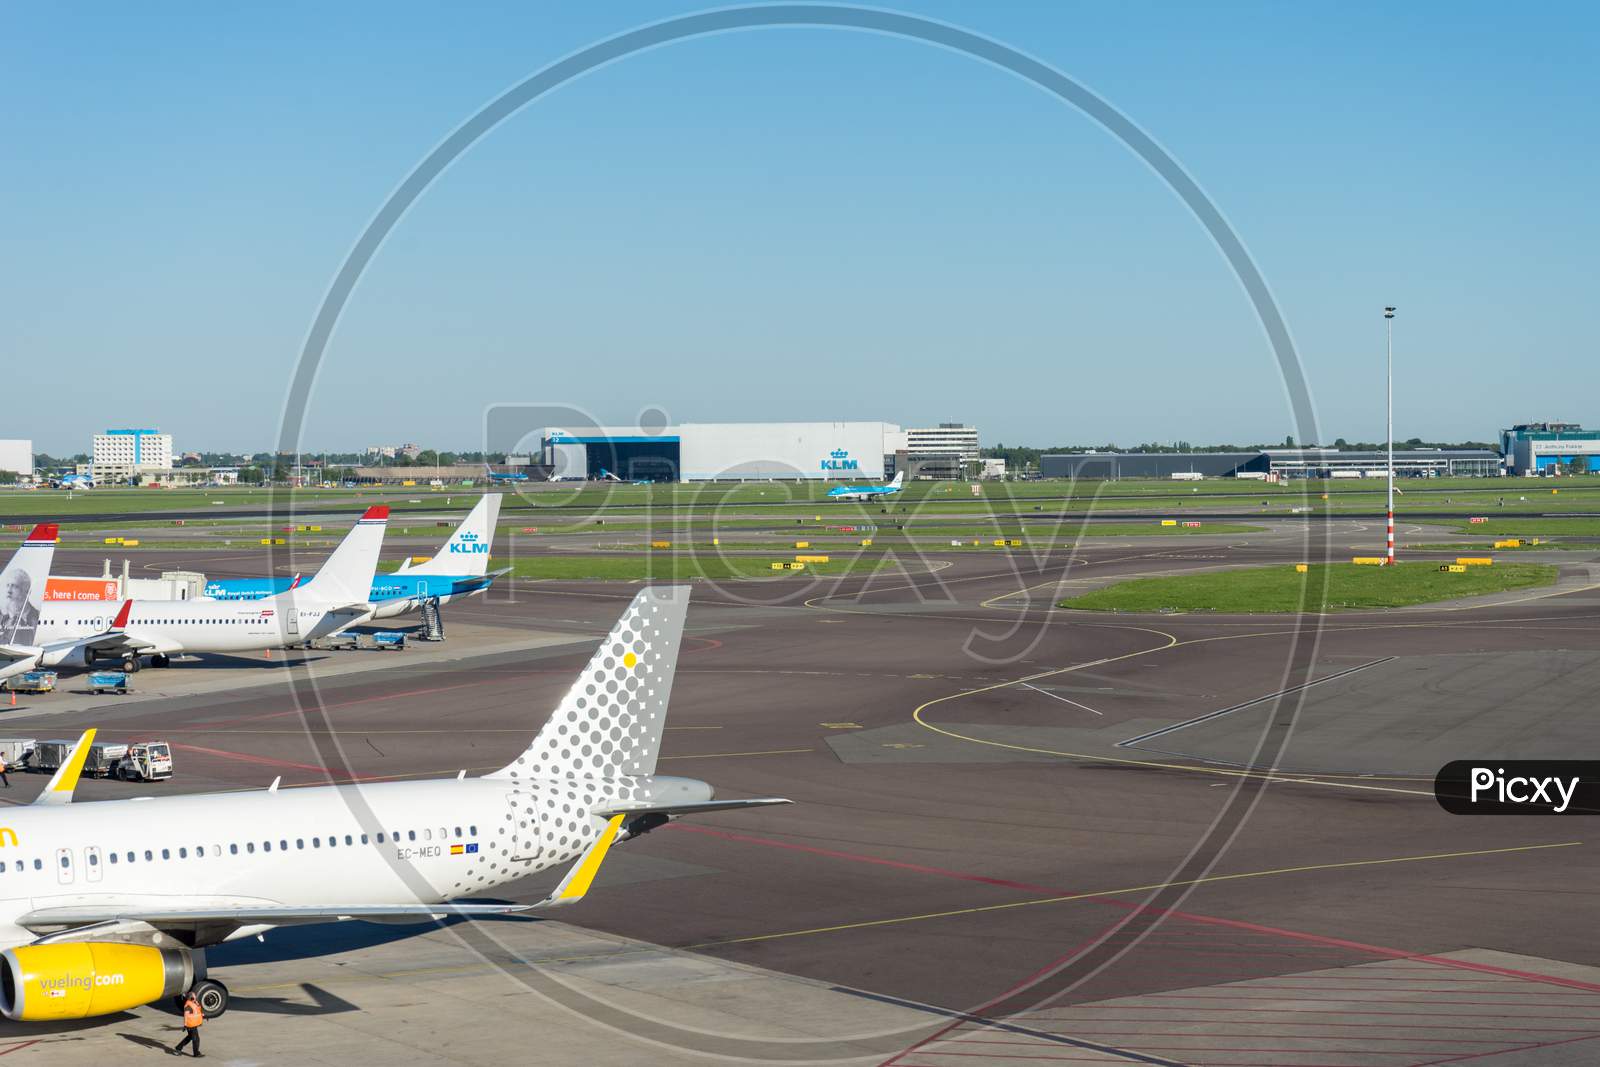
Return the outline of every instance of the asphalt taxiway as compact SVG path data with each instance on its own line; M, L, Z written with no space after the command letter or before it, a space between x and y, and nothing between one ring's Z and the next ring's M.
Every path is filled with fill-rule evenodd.
M1029 1061L1356 1066L1467 1060L1503 1065L1592 1062L1600 1035L1600 946L1592 919L1600 861L1583 819L1450 817L1430 797L1431 774L1447 759L1592 752L1600 725L1584 708L1600 659L1600 596L1586 552L1551 553L1564 584L1512 598L1320 617L1109 616L1052 609L1056 595L1082 580L1301 559L1371 537L1370 527L1334 524L1190 540L1098 538L1040 553L926 553L944 569L814 581L697 582L661 769L712 781L724 795L786 795L795 806L685 820L617 849L588 899L555 922L518 925L527 958L562 957L566 938L588 938L584 963L626 989L659 990L676 973L687 987L784 990L781 981L808 982L806 996L749 994L747 1019L818 1041L883 1024L905 1039L894 1049L854 1048L865 1061L916 1064ZM176 745L179 777L161 786L85 782L79 798L243 788L480 773L519 753L638 584L513 583L447 609L448 653L397 653L380 668L341 669L339 657L268 672L225 671L159 700L49 708L50 696L5 711L9 735L61 736L94 724L109 738L163 736ZM396 998L390 952L355 935L347 951L298 964L288 947L270 960L222 950L212 964L232 985L281 987L288 1002L316 1006L316 995L290 989L297 976L348 1004L341 1026L398 1027L439 1001L427 990ZM621 1027L507 1000L507 1041L462 1049L462 1063L509 1056L539 1031L586 1038L586 1062L704 1061L708 1051L655 1045ZM21 1062L55 1062L70 1049L127 1052L126 1027L161 1019L151 1009L56 1034L0 1029ZM244 1005L206 1034L219 1050L273 1013ZM856 1028L826 1025L833 995L870 1003ZM9 800L26 800L40 780L16 775ZM543 882L514 887L517 900L541 896ZM278 1063L258 1042L245 1058Z

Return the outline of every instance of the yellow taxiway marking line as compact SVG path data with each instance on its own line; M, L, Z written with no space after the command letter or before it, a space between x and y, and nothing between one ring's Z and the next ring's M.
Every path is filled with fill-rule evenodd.
M1168 637L1167 644L1034 674L1008 681L950 694L924 702L913 709L912 720L922 727L954 739L1011 750L1083 760L1240 778L1261 778L1267 781L1433 797L1432 791L1365 784L1365 780L1418 781L1414 778L1350 775L1313 775L1300 772L1282 772L1234 769L1082 753L1027 746L966 735L928 722L923 716L924 711L936 704L1167 650L1174 647L1278 635L1291 631L1267 631L1255 633L1219 635L1181 640L1174 635L1148 628L1118 625L1117 629L1135 629ZM1343 780L1359 778L1362 782Z
M971 907L768 934L756 935L688 945L685 949L701 949L882 926L1082 900L1151 892L1174 887L1217 883L1244 879L1393 864L1462 858L1579 846L1581 840L1490 849L1337 862L1202 877L1193 879L1161 882L1144 885Z

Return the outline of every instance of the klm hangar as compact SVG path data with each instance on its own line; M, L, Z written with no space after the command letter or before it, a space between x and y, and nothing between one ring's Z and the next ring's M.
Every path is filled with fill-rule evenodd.
M609 474L626 481L705 481L881 479L886 476L886 457L892 464L898 440L905 436L898 425L880 422L808 422L794 423L708 424L690 423L653 429L598 427L580 429L548 428L540 432L542 463L554 480L598 480Z

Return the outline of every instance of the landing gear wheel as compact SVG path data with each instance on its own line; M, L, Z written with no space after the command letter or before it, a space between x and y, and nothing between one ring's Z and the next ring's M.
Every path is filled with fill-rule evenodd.
M228 1008L230 996L226 986L221 982L209 979L204 979L194 984L193 990L206 1019L212 1019L222 1016Z
M140 670L142 665L140 657L135 656L130 658L125 661L126 665L125 669L127 673L136 673Z
M170 667L170 657L165 654L158 654L151 657L151 666L157 668L166 668Z

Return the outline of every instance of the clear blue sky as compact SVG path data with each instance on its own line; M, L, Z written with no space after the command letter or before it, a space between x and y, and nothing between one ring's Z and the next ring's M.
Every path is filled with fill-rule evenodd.
M657 404L676 420L861 419L976 422L988 443L1278 440L1293 428L1276 365L1241 290L1200 227L1131 153L1066 105L975 61L913 43L833 30L766 30L678 44L598 71L514 117L450 169L406 218L363 279L332 342L308 421L306 447L339 450L385 441L476 448L486 402L573 403L615 423ZM347 6L297 3L252 7L177 2L153 5L11 3L0 10L5 226L0 229L0 335L11 401L0 435L32 437L42 451L77 452L104 426L161 426L184 448L261 449L272 445L291 367L328 281L376 207L433 144L490 98L548 62L599 38L691 7L654 3ZM1381 437L1382 304L1396 302L1400 436L1486 439L1510 421L1552 416L1597 422L1597 11L1592 5L1392 4L1106 4L912 5L903 9L958 23L1037 55L1101 93L1168 147L1229 217L1275 290L1307 366L1325 439Z

